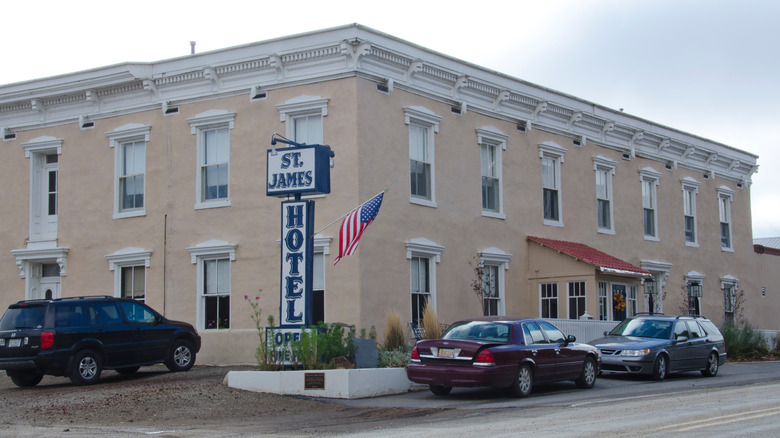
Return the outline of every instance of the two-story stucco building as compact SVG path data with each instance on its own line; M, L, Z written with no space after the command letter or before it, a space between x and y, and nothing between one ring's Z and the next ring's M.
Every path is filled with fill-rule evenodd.
M484 308L496 314L616 320L640 311L699 312L719 323L734 313L732 296L744 294L744 313L759 328L779 329L770 311L780 303L757 268L751 232L750 183L758 161L754 154L461 61L359 25L340 27L151 63L129 63L0 86L0 174L6 189L0 193L0 305L24 299L107 293L141 299L169 317L194 322L204 339L199 363L252 363L258 338L244 297L259 298L265 314L279 315L280 199L265 196L266 151L275 132L300 143L329 145L335 153L330 194L315 197L317 230L387 188L379 215L363 237L357 253L332 265L338 246L338 224L321 230L315 238L314 318L383 330L385 311L397 310L407 324L418 319L424 306L432 306L445 322L483 312L472 286L475 265L483 266L488 285Z

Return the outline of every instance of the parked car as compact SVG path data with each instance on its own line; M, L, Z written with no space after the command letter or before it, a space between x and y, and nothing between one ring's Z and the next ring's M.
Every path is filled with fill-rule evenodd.
M28 387L37 385L45 375L68 376L75 385L96 383L104 369L112 369L123 374L135 373L141 366L164 363L170 371L187 371L193 366L201 344L201 338L191 324L167 319L146 305L136 300L101 296L21 301L10 306L0 320L0 370L4 370L17 386Z
M601 352L603 360L603 370L613 372L645 374L660 382L670 373L688 371L700 371L705 376L711 377L717 375L720 366L726 362L725 340L715 325L709 320L700 316L670 316L659 314L642 314L623 321L604 337L588 342Z
M572 380L581 388L592 388L600 371L601 359L597 348L584 344L577 344L574 336L566 336L550 322L538 319L507 317L486 317L456 322L449 327L440 339L419 341L412 350L411 361L406 368L408 380L427 385L435 395L446 395L455 387L484 387L507 388L516 396L523 397L530 394L535 383Z

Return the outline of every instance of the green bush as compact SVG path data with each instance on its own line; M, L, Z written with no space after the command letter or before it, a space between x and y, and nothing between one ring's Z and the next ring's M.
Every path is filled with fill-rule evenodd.
M747 323L737 324L731 321L727 321L721 329L724 338L726 350L728 358L735 360L740 360L759 359L765 357L768 353L767 343L761 333L753 328Z
M378 361L377 365L379 368L394 367L403 367L409 362L410 358L410 354L405 351L401 350L378 350Z

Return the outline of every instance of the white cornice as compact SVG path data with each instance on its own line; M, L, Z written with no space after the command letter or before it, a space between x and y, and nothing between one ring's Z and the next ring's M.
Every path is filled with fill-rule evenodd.
M78 121L79 116L89 114L92 120L162 106L163 102L178 104L247 93L252 89L273 89L355 76L391 85L394 90L403 90L503 120L526 123L527 127L563 135L594 145L693 170L734 181L750 183L751 175L757 171L756 155L671 128L456 59L357 24L353 24L146 64L121 64L54 77L0 86L0 115L3 127L15 132Z

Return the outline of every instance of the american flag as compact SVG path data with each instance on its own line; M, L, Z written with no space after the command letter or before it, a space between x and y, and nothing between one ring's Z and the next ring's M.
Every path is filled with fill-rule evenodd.
M334 266L344 255L352 255L356 251L358 244L363 232L375 219L382 204L384 191L368 201L362 204L346 215L341 225L340 230L339 253L334 262Z

